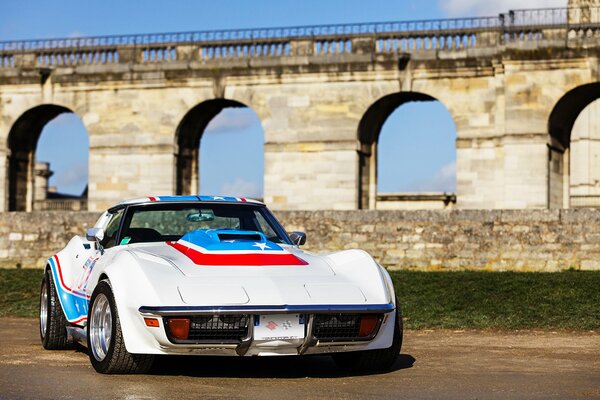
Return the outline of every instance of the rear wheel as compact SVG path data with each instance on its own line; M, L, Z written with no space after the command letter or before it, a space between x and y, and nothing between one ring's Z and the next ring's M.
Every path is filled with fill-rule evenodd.
M136 354L131 354L126 349L122 333L118 312L110 284L107 280L103 280L96 287L91 298L88 319L88 341L89 357L93 367L97 372L109 374L146 373L151 367L154 359L154 355Z
M39 315L40 329L40 338L44 348L50 350L58 350L67 348L69 344L67 330L67 321L62 309L52 274L50 270L46 270L42 281L40 295L40 311Z
M340 369L350 372L375 372L389 370L392 366L399 356L402 344L403 329L402 315L398 305L396 307L396 320L394 328L394 333L392 345L389 348L354 352L342 353L332 355L334 361Z

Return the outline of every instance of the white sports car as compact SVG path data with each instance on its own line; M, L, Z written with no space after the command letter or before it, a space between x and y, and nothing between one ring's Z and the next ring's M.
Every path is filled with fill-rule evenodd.
M145 198L121 202L104 213L86 235L73 237L66 247L48 260L41 288L40 329L42 345L47 349L62 349L74 340L87 346L91 362L96 371L103 373L144 373L151 367L155 355L222 355L255 356L330 354L341 368L364 371L382 370L391 367L398 356L402 340L402 320L389 274L364 251L350 250L318 255L298 249L306 240L304 233L294 232L288 235L263 203L242 198L203 196L170 196Z

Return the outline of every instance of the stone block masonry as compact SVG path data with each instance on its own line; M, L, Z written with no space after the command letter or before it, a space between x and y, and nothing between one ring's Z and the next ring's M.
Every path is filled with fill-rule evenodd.
M276 215L288 231L297 230L306 231L308 238L305 250L317 252L355 248L361 248L373 255L381 264L390 269L525 271L558 271L567 269L600 270L600 209L577 209L573 210L474 210L396 211L373 210L357 211L278 211ZM91 212L0 212L0 268L42 268L48 258L64 247L73 235L82 233L97 220L99 214Z

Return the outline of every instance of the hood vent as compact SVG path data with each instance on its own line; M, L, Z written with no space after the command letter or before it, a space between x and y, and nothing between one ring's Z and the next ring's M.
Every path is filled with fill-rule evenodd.
M259 242L264 240L261 235L253 233L249 234L250 233L218 233L218 237L220 241L236 240L237 241L248 241Z

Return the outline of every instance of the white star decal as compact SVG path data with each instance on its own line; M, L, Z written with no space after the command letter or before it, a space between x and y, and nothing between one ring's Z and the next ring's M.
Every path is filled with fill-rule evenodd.
M270 249L270 247L266 244L268 243L257 242L252 246L257 247L258 247L262 250L265 250L265 248Z
M223 240L225 241L221 241L224 242L230 243L234 243L237 241L235 240Z
M213 200L225 200L225 198L220 196L213 196Z

